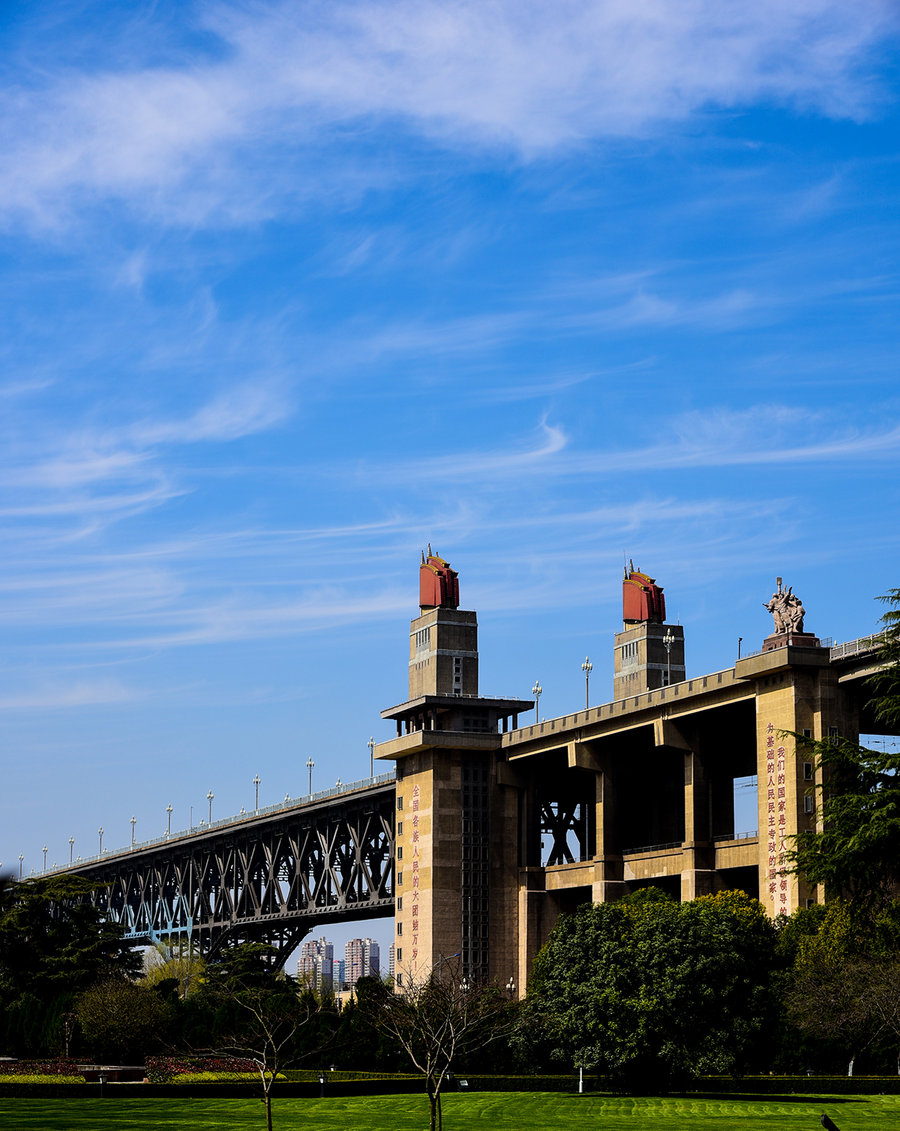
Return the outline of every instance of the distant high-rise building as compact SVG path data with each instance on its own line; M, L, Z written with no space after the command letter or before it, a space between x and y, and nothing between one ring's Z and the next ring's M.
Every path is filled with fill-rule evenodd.
M334 977L333 944L323 937L304 943L301 948L301 956L298 963L298 978L308 984L318 992L332 989Z
M388 973L391 980L393 982L395 975L395 947L392 943L389 949L389 968Z
M344 959L335 959L333 965L333 980L335 992L343 988L346 980L346 965Z
M352 988L360 977L380 976L380 946L373 938L349 940L345 947L345 980L347 985Z

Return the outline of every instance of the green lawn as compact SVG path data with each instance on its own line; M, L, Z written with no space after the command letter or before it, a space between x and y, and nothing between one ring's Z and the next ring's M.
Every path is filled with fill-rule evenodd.
M445 1131L501 1131L538 1131L555 1128L571 1131L635 1131L645 1128L661 1131L816 1131L822 1112L827 1112L841 1131L900 1129L900 1096L786 1098L746 1097L629 1098L545 1093L486 1093L446 1095L443 1106ZM60 1100L0 1099L0 1126L5 1131L167 1131L177 1128L195 1131L265 1129L263 1104L254 1099L116 1099L114 1095L109 1098ZM277 1131L423 1131L428 1127L427 1098L415 1095L338 1099L276 1099L273 1105L274 1125Z

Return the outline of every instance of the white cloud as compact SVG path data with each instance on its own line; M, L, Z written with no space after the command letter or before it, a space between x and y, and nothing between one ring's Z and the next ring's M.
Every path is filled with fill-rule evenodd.
M266 430L284 419L290 410L287 401L269 380L232 387L181 420L148 421L139 423L127 433L140 446L149 445L230 441Z
M132 690L115 681L71 682L50 686L46 685L0 695L0 711L22 710L54 710L126 703L133 701L137 696Z
M598 139L646 137L710 110L740 108L762 102L838 117L865 118L884 97L872 75L877 50L900 22L896 6L887 0L793 0L680 0L678 5L658 0L559 0L551 5L475 0L368 0L359 3L211 6L205 14L223 49L218 56L125 67L111 48L96 44L84 57L112 59L93 73L49 73L43 87L19 86L0 117L0 212L56 225L85 202L107 197L126 199L144 213L195 222L264 216L300 192L335 191L347 168L357 126L365 140L373 126L402 122L413 134L450 148L497 148L523 158ZM339 155L332 164L322 154L335 142ZM147 41L160 57L150 27ZM364 175L384 176L373 164Z

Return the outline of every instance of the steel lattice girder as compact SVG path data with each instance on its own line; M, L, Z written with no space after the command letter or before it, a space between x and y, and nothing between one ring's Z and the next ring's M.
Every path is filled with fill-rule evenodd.
M190 836L70 870L98 880L93 901L126 929L126 936L137 941L176 935L193 936L204 951L216 950L224 941L267 940L286 955L318 922L394 915L394 786L392 782L314 805L307 805Z

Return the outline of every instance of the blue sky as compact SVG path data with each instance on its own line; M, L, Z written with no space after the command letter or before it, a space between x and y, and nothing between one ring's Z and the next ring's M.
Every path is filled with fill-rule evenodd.
M4 6L0 124L0 489L2 625L0 855L4 867L65 860L70 834L78 852L113 846L164 831L167 803L178 826L215 791L214 817L250 804L257 771L263 803L304 792L309 755L318 788L368 773L367 738L390 735L378 711L405 698L408 619L416 612L418 551L429 541L460 570L463 607L479 610L482 691L526 697L538 677L547 717L580 705L582 660L591 654L595 702L610 698L623 562L628 556L665 586L670 618L684 624L689 675L731 666L738 642L757 648L772 624L762 607L780 574L803 598L810 630L843 641L873 630L880 610L873 597L898 584L898 7L839 0L518 2L81 3Z

